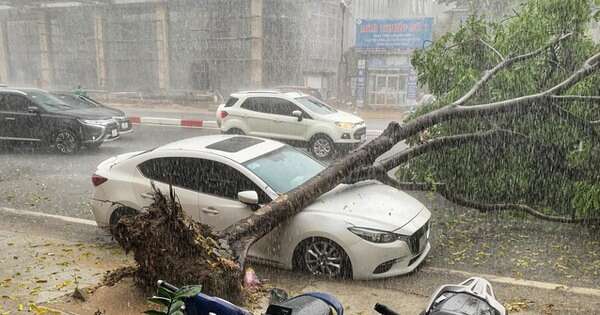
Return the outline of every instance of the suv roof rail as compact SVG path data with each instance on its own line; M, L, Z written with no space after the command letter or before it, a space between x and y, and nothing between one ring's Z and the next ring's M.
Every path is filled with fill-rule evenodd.
M276 90L248 90L246 91L240 91L236 93L232 93L235 94L248 94L269 93L277 93L281 94L283 92Z

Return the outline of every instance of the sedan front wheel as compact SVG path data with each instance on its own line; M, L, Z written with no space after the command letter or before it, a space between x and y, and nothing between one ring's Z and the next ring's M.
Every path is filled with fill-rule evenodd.
M318 237L314 237L304 241L300 247L296 255L296 259L300 268L315 276L323 276L331 278L352 278L352 270L350 260L344 250L336 243L328 239Z

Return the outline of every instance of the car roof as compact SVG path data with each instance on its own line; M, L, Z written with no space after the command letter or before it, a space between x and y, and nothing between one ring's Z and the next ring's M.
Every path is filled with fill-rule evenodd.
M33 92L50 93L47 91L42 89L34 88L29 88L9 87L3 86L1 87L0 88L0 93L5 92L11 93L26 94Z
M275 141L261 138L236 135L209 135L190 138L170 143L158 148L153 151L174 150L178 150L193 151L218 155L234 161L240 164L285 146L285 144Z
M244 91L233 93L232 92L231 97L236 97L236 98L252 96L259 97L282 97L296 98L306 96L310 96L310 95L303 93L299 91L287 91L287 92L275 90L257 90L255 91Z

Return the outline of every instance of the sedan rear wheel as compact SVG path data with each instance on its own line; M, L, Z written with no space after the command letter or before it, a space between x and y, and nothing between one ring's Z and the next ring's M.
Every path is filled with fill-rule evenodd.
M323 276L333 278L352 278L352 270L350 261L347 255L339 245L329 239L321 238L312 238L305 241L297 257L300 267L311 274L317 276Z
M120 207L116 209L115 209L111 215L109 221L109 225L111 232L112 232L118 223L121 218L128 216L133 216L139 213L138 212L138 211L132 208L126 207Z
M54 137L54 146L60 153L65 154L74 154L79 150L80 144L76 134L72 130L64 129L57 132Z

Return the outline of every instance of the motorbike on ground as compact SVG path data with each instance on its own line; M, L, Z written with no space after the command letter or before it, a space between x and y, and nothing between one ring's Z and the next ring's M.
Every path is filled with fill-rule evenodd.
M159 296L152 297L150 301L162 301L159 299L164 298L162 305L168 307L166 312L157 311L153 314L179 315L251 315L248 311L225 300L217 297L212 297L199 292L200 286L185 288L180 289L164 281L158 280L158 287ZM283 290L274 289L271 292L270 304L265 315L335 315L343 315L343 306L335 297L329 294L320 292L315 292L307 293L290 298L287 295Z
M459 284L449 284L441 286L430 299L426 308L420 315L508 315L501 303L497 301L491 285L487 280L479 277L472 277ZM153 311L149 314L182 315L251 315L248 311L225 300L207 295L200 292L201 286L185 287L181 289L163 281L158 280L158 296L149 299L167 307L167 312ZM290 298L285 291L278 289L272 289L270 302L265 315L343 315L344 310L340 301L330 294L318 292L307 293ZM399 315L399 313L382 304L377 303L373 309L378 313L384 315Z
M457 285L448 284L440 287L430 299L425 310L420 315L506 315L508 314L503 305L497 301L491 285L487 280L479 277L472 277ZM381 304L376 304L375 309L379 314L386 315L399 315L386 306Z

